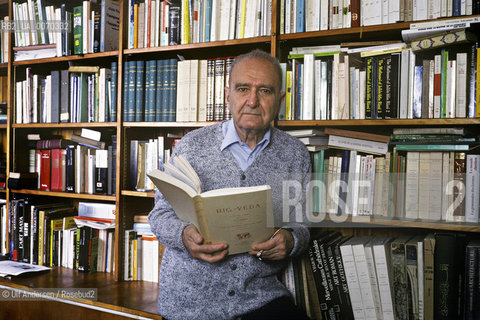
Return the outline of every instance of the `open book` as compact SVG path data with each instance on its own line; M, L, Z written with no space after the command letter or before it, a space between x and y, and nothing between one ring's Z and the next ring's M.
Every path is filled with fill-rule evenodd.
M212 190L202 193L200 180L195 171L182 155L173 158L173 164L165 163L165 171L153 170L148 176L170 204L180 219L195 225L207 243L227 242L229 246L229 254L236 254L250 251L252 243L265 241L273 234L273 227L266 227L273 225L273 213L271 187L267 185L249 187L227 188Z

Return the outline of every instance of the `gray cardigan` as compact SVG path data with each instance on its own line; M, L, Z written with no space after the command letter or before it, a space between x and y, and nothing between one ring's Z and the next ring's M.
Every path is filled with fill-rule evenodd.
M179 220L171 207L157 190L155 198L156 203L149 215L149 220L152 230L160 242L166 246L160 269L158 312L168 319L231 319L254 310L275 299L289 294L285 287L278 280L276 276L285 265L285 261L261 261L248 254L229 255L225 260L213 264L193 259L183 244L181 234L187 223ZM273 127L270 143L244 172L240 169L234 157L228 149L220 151L220 146L223 139L221 124L216 124L187 133L176 146L172 155L182 154L191 164L200 177L203 191L227 187L252 186L266 184L270 181L273 172L278 181L279 172L298 173L303 179L302 184L307 182L311 168L309 155L304 145L296 139ZM309 240L309 232L307 226L297 223L288 224L296 242L290 256L298 254L306 248ZM278 211L281 205L281 188L271 185L276 217L282 214Z

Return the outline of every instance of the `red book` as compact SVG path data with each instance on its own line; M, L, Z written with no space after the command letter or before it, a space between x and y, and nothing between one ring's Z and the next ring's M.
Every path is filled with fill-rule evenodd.
M64 162L66 151L65 149L52 149L51 152L51 191L65 191L64 174L65 160ZM61 162L63 158L63 163Z
M49 191L50 191L51 184L50 186L51 170L51 150L47 149L43 149L42 151L41 149L40 170L40 190Z
M351 0L351 27L360 27L360 0Z

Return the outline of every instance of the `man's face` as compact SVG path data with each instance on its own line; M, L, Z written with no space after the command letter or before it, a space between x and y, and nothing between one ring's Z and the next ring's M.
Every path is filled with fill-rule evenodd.
M270 63L262 59L254 58L246 58L238 63L234 68L230 78L230 87L225 89L226 99L237 129L244 130L266 130L276 115L284 98L285 93L280 91L281 84L277 76L274 66Z

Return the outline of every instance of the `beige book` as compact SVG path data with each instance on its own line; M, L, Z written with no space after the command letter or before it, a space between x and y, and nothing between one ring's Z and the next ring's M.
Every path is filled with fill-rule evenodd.
M179 219L191 223L196 226L203 237L206 243L227 242L229 254L236 254L250 251L253 243L265 241L273 234L273 211L271 189L268 185L234 188L225 188L212 190L204 192L199 188L194 187L196 182L186 183L187 179L200 181L197 175L186 159L179 155L172 164L178 169L176 175L184 175L181 179L159 170L154 170L147 174L175 211Z

